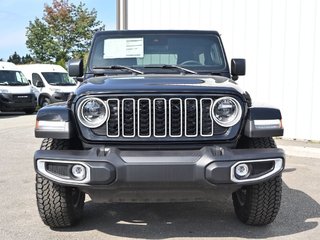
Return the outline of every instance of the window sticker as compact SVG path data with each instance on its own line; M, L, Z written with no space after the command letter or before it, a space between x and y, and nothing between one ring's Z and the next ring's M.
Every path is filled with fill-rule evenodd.
M119 38L117 39L106 39L104 42L104 59L126 58L143 58L144 56L144 45L143 38Z

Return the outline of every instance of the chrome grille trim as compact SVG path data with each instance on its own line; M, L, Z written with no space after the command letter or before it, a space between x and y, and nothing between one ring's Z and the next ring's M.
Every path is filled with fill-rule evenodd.
M215 133L215 124L211 114L211 110L214 102L214 98L206 97L191 97L187 98L171 97L161 98L138 97L134 98L112 98L104 100L110 109L110 115L106 121L106 136L112 138L118 137L131 138L163 138L167 137L174 138L185 137L189 138L204 137L212 137Z
M169 136L172 137L180 137L182 136L183 124L183 118L182 120L183 115L182 100L183 99L177 98L170 98L169 101ZM172 102L174 101L179 101L180 111L180 133L176 135L172 134L173 127L171 126L172 124Z
M213 130L214 124L213 126L214 120L212 118L211 114L210 113L213 103L213 100L210 98L202 98L200 101L200 135L204 137L208 137L213 136ZM203 103L204 101L208 101L212 102L210 104L209 113L211 120L211 133L209 134L204 134L203 131L204 133L203 122Z
M110 119L110 115L107 119L106 130L106 135L109 137L119 137L120 135L120 127L119 129L120 125L120 100L115 98L112 98L107 100L107 106L111 106L108 104L112 101L116 101L117 103L117 114L118 118L117 123L118 121L117 127L118 129L117 134L111 135L113 134L109 134L109 124L108 124Z
M136 112L135 108L136 104L135 103L135 99L131 98L124 98L122 101L122 136L125 137L135 137L136 130L135 119ZM132 112L133 118L132 122L133 130L133 134L126 134L125 131L126 131L125 124L125 120L128 120L125 117L125 103L131 101L133 105Z
M190 137L196 137L198 134L198 100L195 98L186 98L184 102L185 106L184 105L185 113L185 136ZM188 106L188 101L195 101L196 110L195 114L196 114L195 133L196 134L188 134L188 129L187 125L188 119L188 110L187 112Z
M151 112L151 100L147 98L140 98L139 100L138 98L137 110L137 114L138 130L138 136L141 137L150 137L151 135L151 117L152 119ZM148 108L149 110L148 109L149 115L149 131L148 135L143 135L141 134L140 121L140 102L143 101L147 101L149 106Z
M164 98L155 98L153 101L153 133L154 137L159 137L157 138L166 137L167 135L167 100ZM157 135L156 130L156 101L163 101L164 103L164 126L165 126L164 130L164 134L162 135Z

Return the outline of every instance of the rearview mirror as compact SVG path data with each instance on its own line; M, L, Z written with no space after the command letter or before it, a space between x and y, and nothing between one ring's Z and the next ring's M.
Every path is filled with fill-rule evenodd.
M82 77L83 75L83 60L81 59L73 59L68 61L68 73L70 77Z
M246 63L245 59L232 59L231 62L231 73L233 81L238 79L238 76L242 76L245 75L246 71Z

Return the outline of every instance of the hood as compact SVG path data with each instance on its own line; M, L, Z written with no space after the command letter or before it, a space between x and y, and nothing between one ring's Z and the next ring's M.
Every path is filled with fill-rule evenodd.
M139 76L141 75L133 76L131 75L119 76L97 77L91 78L83 82L76 91L76 95L91 94L118 93L124 94L129 93L193 93L197 92L202 93L237 93L243 94L244 92L235 82L228 78L219 76L189 75L161 75L147 75Z
M15 94L29 94L33 92L31 86L31 85L14 86L0 85L0 93L2 92L6 93Z

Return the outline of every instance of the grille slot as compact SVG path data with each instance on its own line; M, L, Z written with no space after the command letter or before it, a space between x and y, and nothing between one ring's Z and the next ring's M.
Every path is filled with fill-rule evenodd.
M120 124L120 103L119 99L108 99L107 102L108 107L109 105L110 115L107 121L106 133L108 137L119 137L120 135L120 128L119 130Z
M166 137L167 133L167 103L166 99L162 98L157 98L153 100L153 135L156 137Z
M178 98L171 98L169 101L169 133L170 137L181 137L183 129L182 130L183 125L183 121L182 117L183 115L182 100Z
M137 112L138 118L138 136L141 137L150 137L151 135L151 126L152 128L151 121L152 123L151 118L152 118L151 113L151 100L146 98L143 98L138 100L138 108Z
M198 134L198 103L197 99L193 98L187 98L189 99L185 99L184 105L185 113L185 136L190 137L196 137Z
M201 136L212 136L213 134L213 125L214 121L211 118L211 114L210 114L212 103L213 105L213 100L210 98L204 98L200 100L200 132Z
M125 137L134 137L135 135L135 128L136 130L135 123L135 114L136 114L135 110L136 106L135 101L134 99L123 99L122 102L122 135Z

